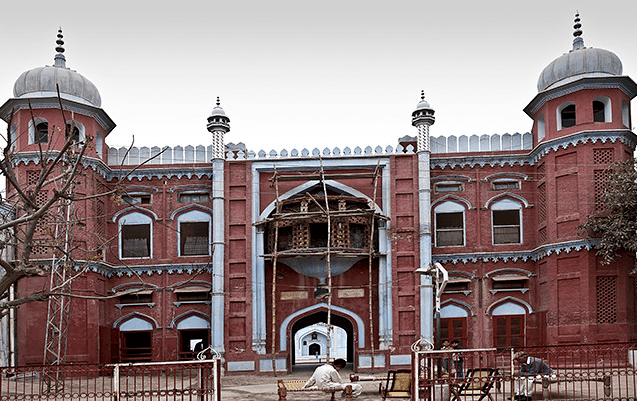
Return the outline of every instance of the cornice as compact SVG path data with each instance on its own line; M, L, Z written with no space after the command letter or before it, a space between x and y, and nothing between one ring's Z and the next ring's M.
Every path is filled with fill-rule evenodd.
M520 261L524 262L531 261L535 262L553 254L558 255L562 253L578 252L582 250L590 251L598 245L600 241L587 239L583 240L571 241L544 245L532 250L524 251L494 252L446 254L432 254L433 262L458 264L477 263L477 261L498 263L499 262L516 262Z
M206 263L196 264L192 263L161 265L147 265L125 266L116 266L103 262L93 262L86 267L87 270L101 275L108 278L116 276L121 277L125 276L130 277L144 274L148 276L155 274L161 274L165 273L172 274L192 274L198 271L212 272L212 266ZM74 268L77 271L81 270L79 265Z
M531 102L524 108L524 112L532 118L546 102L578 91L589 89L619 89L632 99L637 95L637 85L629 76L620 76L618 77L595 77L583 78L574 82L551 89L546 90L537 94Z
M212 166L194 167L188 167L184 166L180 167L169 166L141 169L137 169L133 171L128 171L124 169L111 170L108 175L107 179L110 180L117 179L124 177L129 181L136 179L140 181L144 178L151 180L154 178L159 179L170 179L174 177L180 179L185 177L189 179L193 177L201 178L204 177L212 178L213 172Z
M634 149L637 144L637 135L625 128L624 130L586 131L579 132L563 137L540 143L530 152L524 155L518 154L494 155L463 157L441 157L435 156L431 158L430 165L431 169L439 168L444 169L448 167L452 169L457 167L462 168L468 167L473 168L477 166L481 167L488 166L493 167L498 166L503 167L507 165L512 166L517 165L522 166L526 164L532 166L536 164L551 151L558 151L560 148L565 149L589 142L592 143L604 143L609 142L614 143L618 141L626 144L629 148Z
M86 156L81 159L81 165L85 168L90 168L104 178L108 178L111 170L102 160L95 158ZM15 166L21 164L27 165L31 163L37 164L41 162L40 152L17 152L12 155L12 159ZM60 153L59 151L50 151L47 156L46 162L54 161Z

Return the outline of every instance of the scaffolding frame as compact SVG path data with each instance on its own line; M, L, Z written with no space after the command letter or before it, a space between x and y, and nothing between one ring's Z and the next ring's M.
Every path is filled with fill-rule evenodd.
M326 359L330 361L330 348L333 288L332 287L332 272L331 259L333 255L357 257L367 257L368 261L368 298L371 362L371 369L374 370L375 355L373 313L373 263L374 257L378 257L380 253L374 252L375 221L388 219L375 211L378 181L381 170L379 161L373 173L326 173L323 164L323 160L319 157L320 167L319 172L307 174L293 173L285 174L279 173L275 166L270 182L270 186L275 188L275 211L272 216L260 221L254 225L274 224L274 239L271 253L266 253L261 256L272 261L272 290L271 351L272 369L276 377L276 324L277 314L276 291L277 265L279 257L324 256L326 261L327 275L327 308L327 332ZM308 249L278 251L280 222L292 220L306 221L314 218L325 218L327 222L327 243L324 250ZM373 196L368 209L344 210L330 210L329 199L326 181L341 179L367 179L372 179L373 189ZM368 247L366 252L359 252L340 249L332 250L332 232L331 225L333 217L356 217L369 218L369 230ZM308 181L317 180L322 187L325 202L324 206L315 198L307 192L308 197L318 206L319 212L302 211L282 213L282 205L279 192L279 182L294 181Z

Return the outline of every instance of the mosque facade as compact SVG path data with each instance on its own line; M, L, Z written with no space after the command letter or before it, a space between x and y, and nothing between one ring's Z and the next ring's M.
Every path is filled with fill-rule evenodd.
M549 64L539 77L537 94L523 110L532 120L532 131L522 134L435 137L435 111L422 94L413 114L414 137L396 138L396 144L383 147L257 152L224 140L230 134L230 119L218 101L207 121L210 143L195 147L110 148L106 142L115 125L102 107L98 90L87 78L68 68L59 42L54 65L28 70L16 80L13 96L0 107L0 117L10 126L18 182L24 189L35 184L42 146L58 152L65 141L63 131L53 127L72 126L78 143L89 142L76 190L78 194L108 194L76 203L73 215L82 223L73 233L85 273L72 282L72 292L86 297L70 299L66 362L101 363L193 359L199 350L210 347L223 355L226 372L261 372L284 371L329 356L346 358L357 370L409 366L411 346L418 340L459 339L464 349L637 341L635 278L629 274L635 258L630 254L607 266L596 256L595 241L585 238L578 228L591 213L602 208L606 166L632 157L637 139L631 128L630 102L637 94L637 84L622 72L621 60L611 51L584 46L578 17L572 49ZM37 302L21 305L9 323L1 325L16 365L43 364L47 303ZM13 290L17 297L47 288L47 276L22 279ZM54 258L49 249L35 245L31 257L45 265ZM430 266L442 266L449 277L442 289L440 271ZM15 189L8 185L7 203ZM440 319L433 319L437 304Z

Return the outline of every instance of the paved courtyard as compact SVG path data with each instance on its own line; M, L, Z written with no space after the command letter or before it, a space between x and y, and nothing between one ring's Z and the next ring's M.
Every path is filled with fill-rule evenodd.
M291 380L307 380L311 375L314 367L301 370L297 369L291 374L284 374L278 373L276 377L272 374L268 375L226 375L221 378L222 390L221 394L223 401L243 401L247 400L262 401L278 400L277 387L276 383L278 379ZM290 392L287 397L289 401L321 400L326 401L330 399L329 393L315 392L306 392L298 393ZM381 400L378 390L379 382L360 382L363 388L362 394L356 400ZM349 375L354 372L348 367L340 372L344 381L349 381ZM341 399L339 394L337 394L337 399Z

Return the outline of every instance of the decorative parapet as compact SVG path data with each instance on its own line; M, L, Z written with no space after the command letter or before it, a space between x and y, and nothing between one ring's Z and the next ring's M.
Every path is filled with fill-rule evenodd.
M507 134L501 135L497 134L491 135L470 135L472 136L462 135L458 137L453 135L446 137L442 136L436 137L431 137L431 153L437 154L444 153L489 152L525 150L529 150L533 148L533 138L531 133L520 134L519 132L514 134Z
M563 252L568 254L573 251L590 250L598 246L599 242L598 240L587 239L583 240L571 241L544 245L532 250L524 251L494 252L470 253L446 254L436 254L432 255L433 262L458 264L477 263L478 261L495 263L500 262L506 262L510 261L514 262L523 261L521 262L531 261L535 262L553 254L559 255Z

